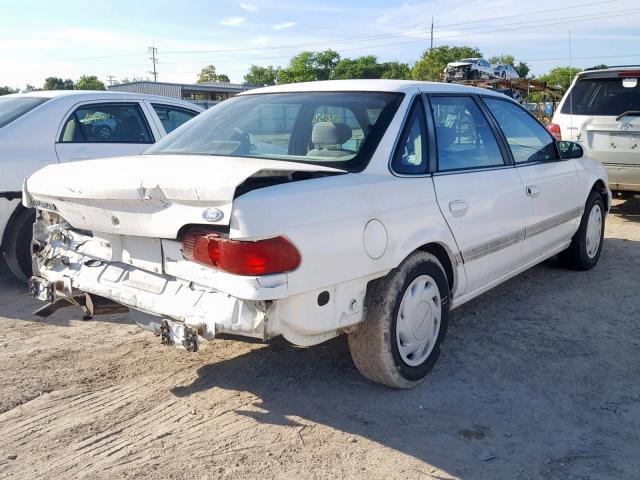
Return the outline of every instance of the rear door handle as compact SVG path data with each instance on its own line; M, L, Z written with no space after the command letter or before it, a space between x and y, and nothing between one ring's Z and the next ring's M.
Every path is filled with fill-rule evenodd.
M530 185L526 187L526 192L527 196L532 197L536 197L540 195L541 191L540 187L536 185Z
M463 216L467 213L468 209L468 204L463 200L458 200L450 202L449 207L450 211L454 217L458 218Z

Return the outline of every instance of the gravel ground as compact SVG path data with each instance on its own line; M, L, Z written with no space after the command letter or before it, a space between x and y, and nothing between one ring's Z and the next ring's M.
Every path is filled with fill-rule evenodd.
M637 479L640 474L640 350L638 273L640 269L640 204L619 202L607 223L605 247L599 266L589 272L565 271L553 259L523 274L455 311L443 354L427 381L412 391L396 391L365 381L354 368L343 337L313 348L295 348L278 339L266 345L228 339L207 343L195 354L161 346L158 339L132 325L123 315L82 322L80 312L65 308L43 322L30 314L38 305L4 269L0 269L0 478L49 479L171 478L176 479L298 478L429 479Z

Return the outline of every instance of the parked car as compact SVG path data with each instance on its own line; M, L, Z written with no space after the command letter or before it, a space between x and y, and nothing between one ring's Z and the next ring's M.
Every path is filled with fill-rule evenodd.
M598 262L610 198L605 171L599 162L584 156L578 143L557 143L544 126L512 99L489 90L455 85L386 80L350 80L292 84L247 91L214 107L138 156L47 166L26 179L23 202L38 209L34 245L35 274L30 283L31 294L48 303L38 312L42 317L65 305L80 305L87 315L128 308L137 324L159 335L162 342L196 351L200 340L228 334L266 339L279 335L296 345L311 346L346 332L355 364L365 377L394 387L411 388L423 379L439 357L451 310L557 253L568 266L586 271Z
M76 91L39 91L30 93L0 96L0 167L3 174L0 179L0 248L13 275L26 282L31 274L30 242L34 211L24 208L20 203L22 183L25 177L47 164L94 158L138 154L160 138L201 112L202 108L185 101L166 97L116 92Z
M576 77L560 103L548 128L557 139L579 142L590 157L600 160L608 171L610 189L623 193L640 193L640 66L634 67L615 67L580 72Z
M494 67L494 76L500 78L509 80L510 79L517 79L521 77L511 64L495 64Z
M489 79L494 77L494 69L488 61L482 58L469 58L447 64L444 73L446 82L451 82L461 80L470 80Z

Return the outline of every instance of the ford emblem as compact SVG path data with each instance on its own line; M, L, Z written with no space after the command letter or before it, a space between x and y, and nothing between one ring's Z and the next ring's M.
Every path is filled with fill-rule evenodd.
M209 222L216 222L220 221L224 217L224 213L220 210L216 208L208 208L206 209L205 209L202 215L203 219Z

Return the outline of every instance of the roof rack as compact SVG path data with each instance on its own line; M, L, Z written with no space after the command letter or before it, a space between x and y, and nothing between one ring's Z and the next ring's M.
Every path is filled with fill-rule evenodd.
M617 65L607 66L606 68L592 67L584 69L583 71L604 70L612 69L625 68L640 68L640 65L636 64L634 65Z

